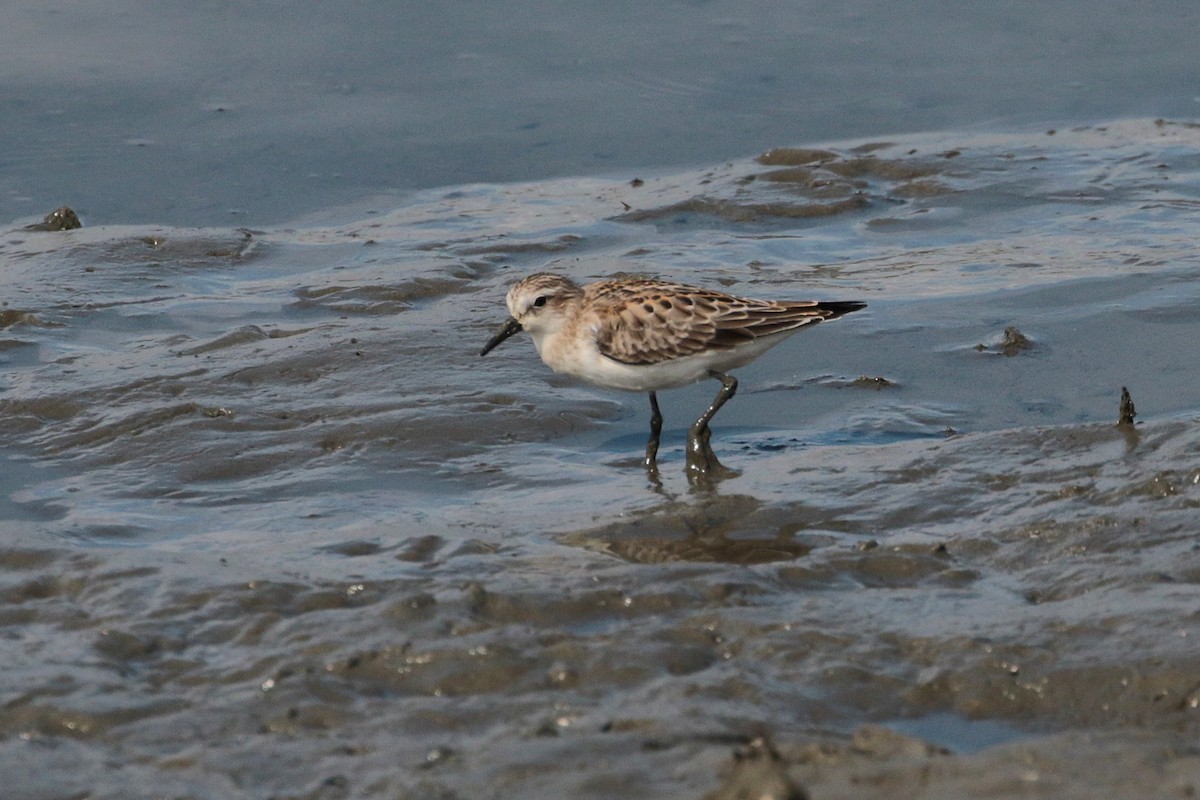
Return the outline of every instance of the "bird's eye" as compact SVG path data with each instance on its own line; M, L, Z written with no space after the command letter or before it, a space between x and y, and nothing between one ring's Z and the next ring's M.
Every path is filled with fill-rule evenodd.
M533 301L533 306L538 308L543 307L546 303L548 298L545 296L539 296Z

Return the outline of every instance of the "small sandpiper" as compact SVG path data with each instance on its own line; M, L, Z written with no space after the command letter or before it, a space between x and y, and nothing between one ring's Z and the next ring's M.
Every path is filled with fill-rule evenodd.
M654 475L662 423L656 392L714 378L722 384L713 402L688 430L688 471L702 473L721 468L710 446L709 422L725 402L735 395L738 383L727 371L746 365L806 325L837 318L867 306L857 301L768 301L743 298L708 289L640 277L621 277L580 286L562 275L537 272L511 286L506 298L511 317L481 351L485 355L506 339L523 330L529 333L542 360L553 370L601 387L650 393L651 429L644 464Z

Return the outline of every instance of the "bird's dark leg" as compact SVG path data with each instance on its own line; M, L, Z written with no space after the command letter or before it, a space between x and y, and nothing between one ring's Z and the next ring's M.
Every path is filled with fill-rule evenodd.
M721 381L722 386L710 406L693 425L690 431L694 436L708 430L708 425L711 420L728 399L732 398L736 393L738 382L733 376L711 370L708 375Z
M650 436L647 443L644 464L648 471L657 471L656 460L663 420L656 397L656 392L650 391L649 397L652 414L650 424Z
M689 429L687 455L687 467L689 475L698 475L723 477L736 474L721 465L710 445L711 433L709 423L723 404L735 395L738 384L733 376L710 370L710 376L721 381L722 386L710 406Z

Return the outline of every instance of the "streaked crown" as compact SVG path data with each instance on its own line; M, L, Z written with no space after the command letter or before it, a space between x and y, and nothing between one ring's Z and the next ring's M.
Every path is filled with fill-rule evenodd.
M530 323L546 311L563 310L570 304L583 296L583 289L566 277L552 273L538 273L526 277L511 287L507 293L506 302L512 317L520 322L526 328L530 327Z

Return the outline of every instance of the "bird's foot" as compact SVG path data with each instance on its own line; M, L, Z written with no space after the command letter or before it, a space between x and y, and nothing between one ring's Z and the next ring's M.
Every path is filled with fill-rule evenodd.
M711 446L711 430L706 426L698 428L694 427L689 431L686 452L686 467L689 483L698 488L712 488L714 482L739 475L738 471L730 469L721 464Z
M654 441L647 445L646 453L642 463L647 475L648 480L656 487L661 488L662 483L657 463L657 458L658 442Z
M659 442L656 436L647 443L643 465L648 469L657 469L657 454L659 447Z

